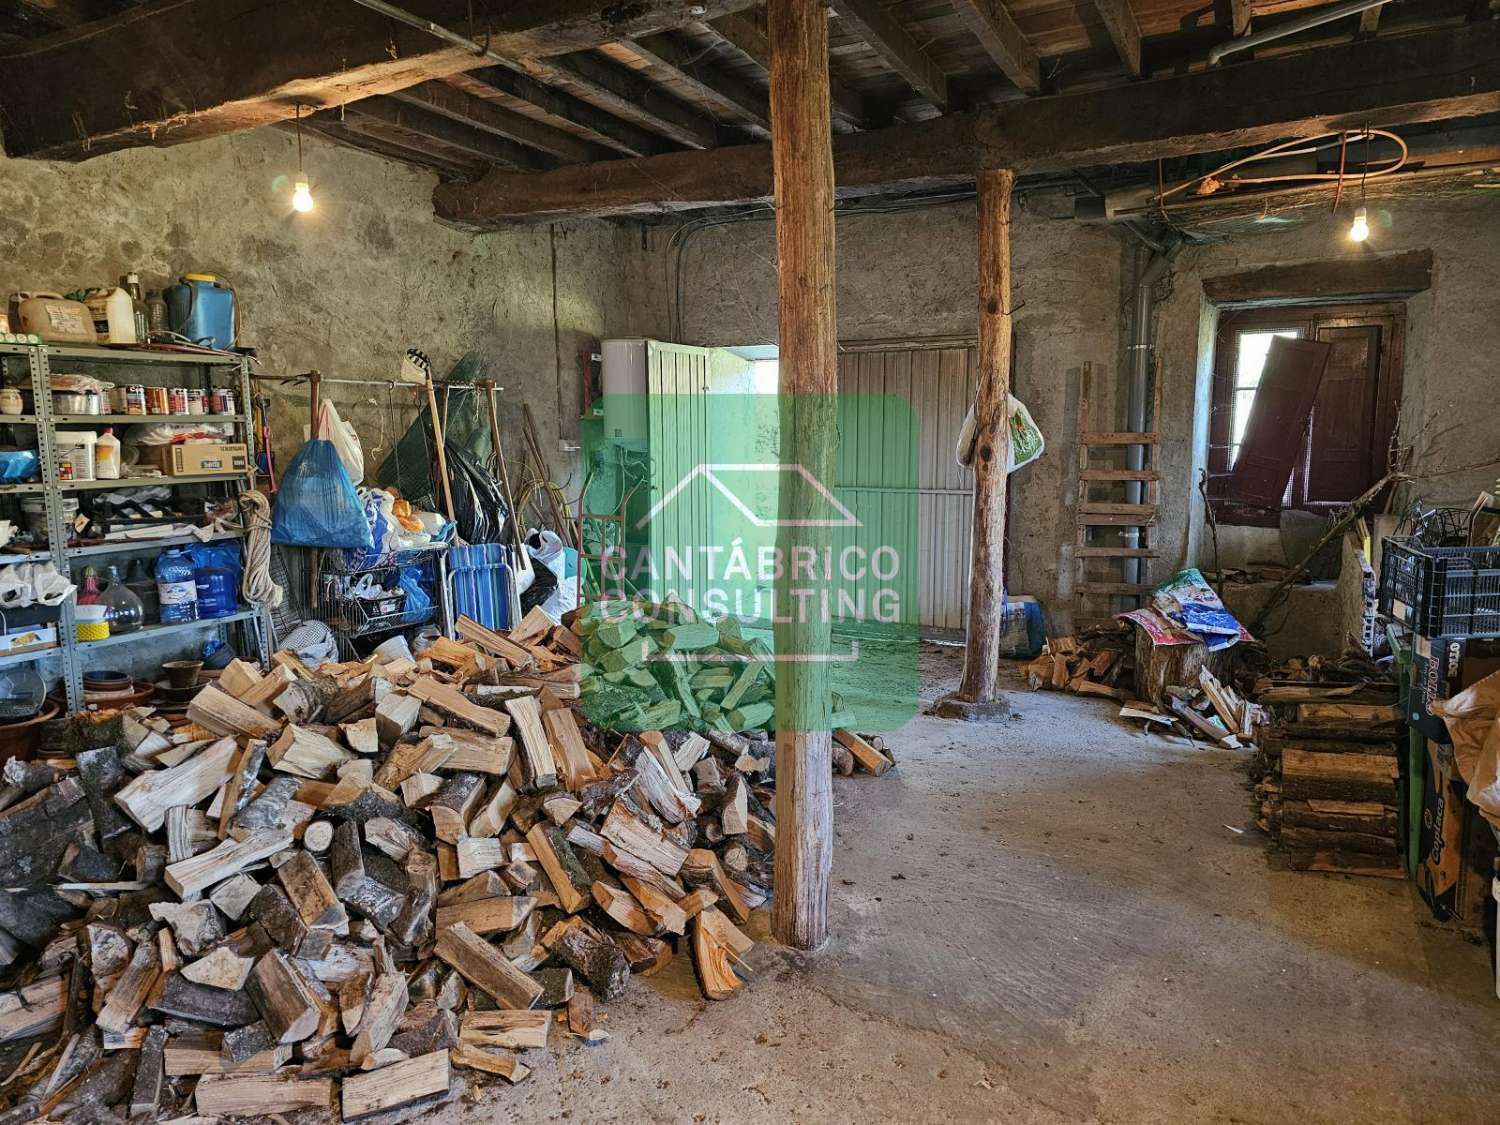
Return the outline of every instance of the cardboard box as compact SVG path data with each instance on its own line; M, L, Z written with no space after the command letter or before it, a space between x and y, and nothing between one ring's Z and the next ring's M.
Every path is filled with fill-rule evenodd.
M237 474L246 472L248 468L248 447L241 443L223 443L196 442L150 447L148 460L168 475L182 475Z
M1450 741L1446 725L1441 718L1431 713L1431 704L1436 700L1446 700L1493 672L1500 671L1500 640L1450 636L1431 638L1418 636L1413 638L1413 685L1408 697L1407 719L1409 724L1428 738L1446 743Z
M1495 873L1496 835L1478 809L1468 802L1465 784L1458 775L1450 747L1429 741L1427 745L1420 860L1417 873L1418 890L1437 918L1476 928L1483 926Z
M58 631L56 625L38 625L25 627L0 635L0 655L29 651L54 648L58 646Z

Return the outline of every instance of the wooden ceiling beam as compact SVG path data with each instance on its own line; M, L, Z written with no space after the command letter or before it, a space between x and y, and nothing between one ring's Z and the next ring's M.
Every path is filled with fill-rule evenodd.
M455 179L476 179L490 169L489 163L436 154L430 143L420 150L408 147L379 132L379 122L363 122L352 118L339 119L339 110L325 110L312 117L303 117L303 128L332 143L371 155L435 172ZM290 132L290 126L284 123L274 127Z
M402 102L392 97L378 97L351 104L344 111L357 117L381 122L407 134L428 137L450 149L494 165L518 171L538 171L555 165L555 161L511 140L460 123L439 113Z
M955 12L1006 76L1021 90L1030 94L1038 93L1041 88L1039 57L1011 16L1001 0L954 0ZM1139 53L1137 32L1136 71L1139 72Z
M5 150L13 156L77 160L126 147L175 144L257 127L294 117L298 106L314 108L343 104L486 65L475 53L345 0L299 0L295 3L268 3L264 0L151 0L118 15L15 45L0 53L0 115L5 120ZM482 41L505 57L540 56L584 50L609 42L651 34L743 8L750 0L523 0L492 7L480 25L469 26L465 0L431 0L423 6L423 16Z
M770 139L769 105L767 96L734 77L718 71L711 62L698 58L669 32L636 40L624 41L621 45L639 59L671 72L676 78L690 86L698 98L730 117L758 139Z
M768 75L770 67L770 46L766 34L747 13L735 13L698 25L748 58ZM829 86L835 130L842 126L847 130L862 128L870 124L871 112L864 95L830 75Z
M904 79L916 91L939 109L946 111L949 106L948 77L925 51L876 0L829 0L829 6L837 16L847 24L852 32L872 48L888 66ZM961 0L961 8L969 0Z
M1081 93L1012 101L982 112L951 114L937 120L837 138L834 143L838 190L843 197L924 190L971 183L980 167L1008 167L1026 175L1105 164L1131 163L1265 144L1289 137L1376 124L1391 126L1500 113L1500 22L1486 22L1397 37L1382 37L1226 67ZM719 149L711 154L677 153L648 159L571 166L531 176L490 173L476 185L440 185L433 200L441 218L483 230L515 221L636 214L763 202L771 196L772 175L769 147L759 144Z
M609 158L610 153L564 130L556 128L442 82L429 82L403 90L391 95L395 100L434 112L452 120L540 151L563 161L577 163Z
M486 69L448 77L446 83L482 99L502 95L531 106L562 128L628 156L648 156L673 151L675 146L661 137L604 111L589 103L539 82L527 75L506 67L495 66Z
M1251 0L1229 0L1229 10L1232 36L1238 38L1250 34L1253 11Z
M717 129L712 119L672 97L646 78L627 68L591 55L579 53L558 58L525 58L519 63L535 79L570 92L619 117L625 118L690 148L709 149L717 144Z
M1139 77L1141 73L1141 36L1139 24L1131 6L1131 0L1093 0L1096 9L1127 70L1132 76Z

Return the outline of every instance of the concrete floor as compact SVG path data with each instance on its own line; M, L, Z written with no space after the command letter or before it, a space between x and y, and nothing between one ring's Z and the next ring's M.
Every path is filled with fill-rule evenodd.
M900 767L883 778L836 779L832 946L808 958L763 943L751 953L757 973L734 1002L703 1002L685 955L608 1007L611 1042L587 1049L569 1041L525 1057L535 1072L520 1087L478 1090L440 1115L455 1120L726 1122L1004 1121L1009 1122L1494 1122L1500 1102L1500 1014L1484 947L1433 923L1406 883L1273 871L1248 819L1242 756L1142 735L1115 720L1109 703L1015 688L1016 717L1001 727L976 727L921 717L894 738ZM955 651L924 652L924 696L932 698L958 674Z

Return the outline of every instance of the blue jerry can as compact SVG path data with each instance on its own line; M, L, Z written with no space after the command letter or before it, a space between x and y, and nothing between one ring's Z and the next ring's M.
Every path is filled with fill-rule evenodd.
M187 273L165 291L171 330L197 344L227 350L237 342L237 300L232 286L211 274Z

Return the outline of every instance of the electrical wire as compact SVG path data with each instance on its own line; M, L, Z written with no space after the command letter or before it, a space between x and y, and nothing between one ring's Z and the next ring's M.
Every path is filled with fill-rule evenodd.
M1389 164L1372 170L1366 161L1361 178L1373 178L1397 172L1406 165L1409 154L1408 145L1399 135L1384 129L1366 128L1353 137L1346 131L1325 133L1309 138L1293 139L1227 163L1205 174L1166 189L1158 188L1157 205L1162 206L1166 198L1209 181L1219 181L1222 175L1237 168L1283 155L1305 155L1336 147L1345 148L1349 140L1368 142L1375 138L1383 138L1393 143L1399 151L1399 156L1387 158ZM1259 177L1237 177L1230 181L1232 185L1278 183L1294 181L1341 182L1347 176L1341 159L1339 172L1290 173Z
M258 490L248 490L239 497L246 516L246 533L245 562L242 586L243 595L249 603L271 610L278 608L284 600L285 590L271 577L271 504L265 494Z

